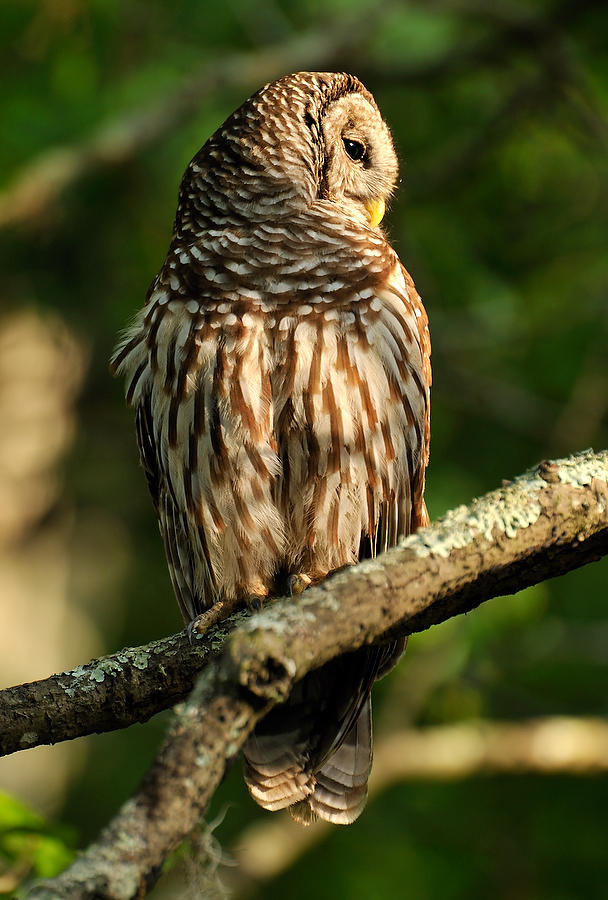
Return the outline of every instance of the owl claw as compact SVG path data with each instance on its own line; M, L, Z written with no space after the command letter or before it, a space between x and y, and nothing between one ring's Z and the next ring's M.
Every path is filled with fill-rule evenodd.
M255 595L251 594L253 595L248 595L245 599L245 603L248 609L252 612L260 612L263 608L263 602L265 597L259 595Z
M192 643L194 634L203 634L233 613L240 606L240 601L234 598L229 600L218 600L207 610L196 617L187 625L186 632L189 642Z
M311 578L303 573L292 575L288 577L288 594L290 597L302 593L311 583Z
M192 644L193 642L195 632L198 633L199 620L203 617L199 616L189 622L186 628L186 633L189 643Z

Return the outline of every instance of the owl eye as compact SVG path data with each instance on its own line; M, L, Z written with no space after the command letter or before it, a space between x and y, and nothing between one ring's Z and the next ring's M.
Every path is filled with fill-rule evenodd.
M342 138L345 151L350 158L355 161L362 161L366 156L366 148L364 144L358 141L346 138Z

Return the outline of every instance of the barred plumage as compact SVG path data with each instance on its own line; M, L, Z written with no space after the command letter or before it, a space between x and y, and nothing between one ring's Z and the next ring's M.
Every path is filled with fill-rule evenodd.
M426 314L411 279L377 225L397 178L397 162L389 132L371 95L355 77L346 74L298 73L266 86L236 111L193 158L182 181L173 237L167 258L148 293L146 304L114 353L113 367L126 376L128 402L135 407L141 458L155 504L177 599L187 623L219 600L263 598L315 583L336 569L382 551L427 521L423 497L429 440L430 346ZM352 822L364 806L371 763L370 691L373 682L403 651L403 642L358 651L302 679L287 704L277 708L260 724L245 746L245 777L254 799L269 810L287 806L304 823L317 815L336 823Z

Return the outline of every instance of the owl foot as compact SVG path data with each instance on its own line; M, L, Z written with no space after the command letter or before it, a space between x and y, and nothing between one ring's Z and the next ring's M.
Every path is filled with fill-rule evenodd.
M288 596L301 594L308 587L309 587L312 581L310 577L302 573L289 576L288 581Z
M241 601L235 598L227 600L220 600L214 603L212 607L196 617L187 625L186 632L190 643L192 643L194 633L204 634L211 628L231 615L241 605Z
M263 608L263 603L266 598L264 596L251 594L245 597L245 603L247 607L250 612L260 612Z

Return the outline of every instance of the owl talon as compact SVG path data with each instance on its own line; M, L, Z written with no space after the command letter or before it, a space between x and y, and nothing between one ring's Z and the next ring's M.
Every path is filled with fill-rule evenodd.
M202 616L198 616L187 624L186 633L189 643L192 644L194 639L194 633L200 633L199 630L200 620L204 617L205 613Z
M245 599L245 603L247 607L250 612L258 612L262 611L263 607L263 603L266 598L262 596L258 595L248 595Z
M288 581L288 595L291 596L300 594L308 588L312 581L310 577L302 573L289 576Z
M186 631L190 643L192 643L194 633L203 634L233 613L240 606L240 601L234 599L229 600L220 600L215 602L212 607L194 618L187 626Z

